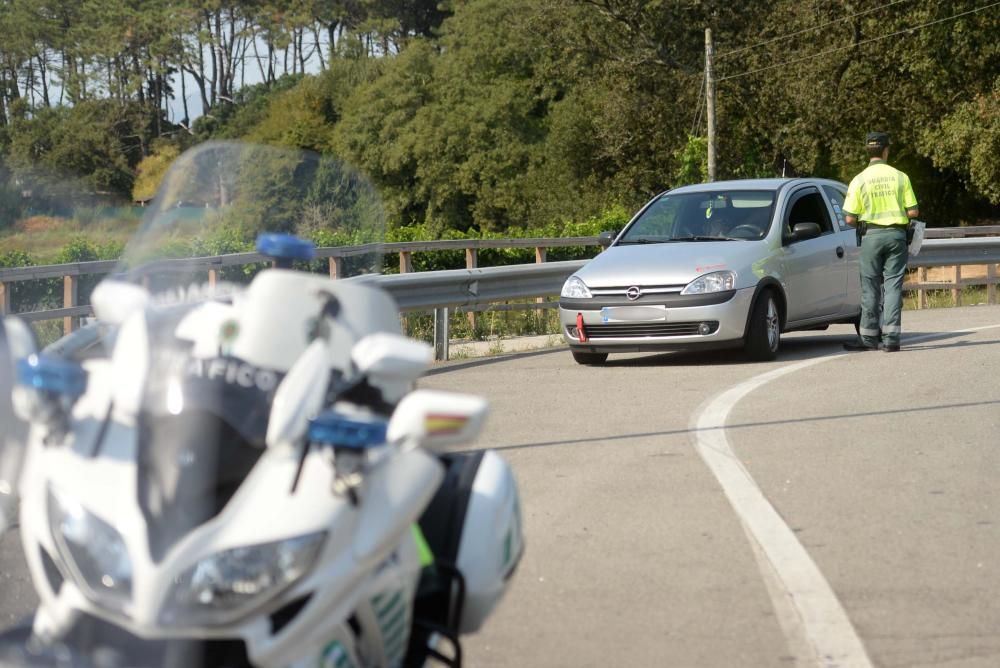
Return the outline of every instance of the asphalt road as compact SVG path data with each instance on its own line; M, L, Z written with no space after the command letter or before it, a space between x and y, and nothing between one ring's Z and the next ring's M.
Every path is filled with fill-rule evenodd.
M439 365L420 386L481 394L490 400L492 414L476 447L495 447L513 465L521 490L527 550L509 592L482 632L464 641L468 666L1000 666L1000 488L995 481L1000 465L1000 306L905 312L903 352L842 354L840 344L854 335L849 326L783 337L783 353L775 363L748 363L735 353L612 356L605 367L578 367L565 349ZM7 535L0 544L0 623L12 620L29 610L33 600L17 552L16 536Z

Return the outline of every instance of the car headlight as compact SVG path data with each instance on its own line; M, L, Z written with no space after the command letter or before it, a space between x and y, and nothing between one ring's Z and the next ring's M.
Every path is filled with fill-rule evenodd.
M233 548L204 558L175 579L160 617L160 622L167 626L190 625L218 626L230 623L251 612L264 602L272 598L301 578L311 569L322 547L327 532L318 532L277 542Z
M729 271L720 271L703 275L688 284L681 292L682 295L703 294L725 291L734 289L736 281L736 276L735 272Z
M121 534L111 526L83 508L79 503L50 489L48 496L48 511L50 525L60 559L72 580L80 584L87 595L97 603L112 610L123 611L132 597L132 562Z
M592 294L584 282L576 276L571 276L564 284L561 291L561 297L572 298L591 298Z

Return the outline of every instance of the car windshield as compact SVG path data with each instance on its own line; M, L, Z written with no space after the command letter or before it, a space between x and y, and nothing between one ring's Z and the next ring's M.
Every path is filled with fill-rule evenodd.
M690 241L758 240L764 237L770 225L775 197L774 191L733 191L694 192L662 195L650 204L627 229L619 241L619 245Z

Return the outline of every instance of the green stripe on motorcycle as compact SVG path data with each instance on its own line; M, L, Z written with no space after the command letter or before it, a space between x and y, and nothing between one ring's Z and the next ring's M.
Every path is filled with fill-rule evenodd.
M428 544L424 535L418 524L415 523L411 525L412 535L418 551L419 561L421 567L427 567L433 565L434 561L434 555Z
M379 618L380 622L385 618L395 612L399 605L402 599L402 593L397 591L390 601L383 606L379 607L376 607L376 614Z
M401 609L393 618L382 624L382 634L383 638L386 638L397 633L405 627L406 613L406 609Z

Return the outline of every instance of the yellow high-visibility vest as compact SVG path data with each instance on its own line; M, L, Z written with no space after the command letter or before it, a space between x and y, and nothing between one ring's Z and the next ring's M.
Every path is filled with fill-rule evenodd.
M907 209L917 208L917 202L908 175L877 159L851 181L845 201L842 208L845 213L852 215L872 225L896 225L908 223Z

